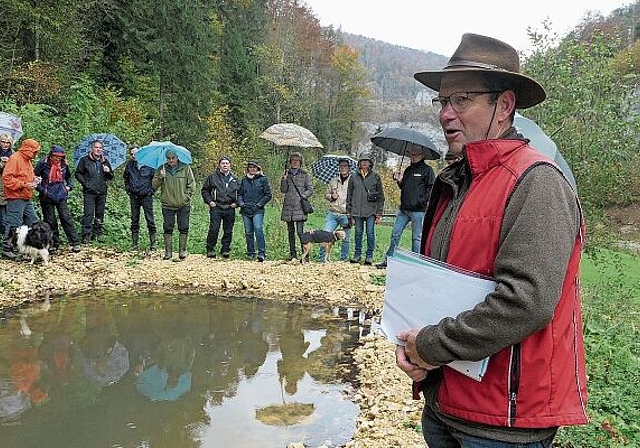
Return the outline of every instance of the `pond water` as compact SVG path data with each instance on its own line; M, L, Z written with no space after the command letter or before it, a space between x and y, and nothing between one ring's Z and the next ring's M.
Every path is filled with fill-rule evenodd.
M303 442L312 448L327 443L335 447L348 442L354 430L358 407L348 399L352 389L344 379L350 371L349 353L362 333L358 318L331 310L268 301L177 295L172 296L138 292L124 293L100 292L89 295L69 297L13 312L0 318L0 447L20 448L25 447L154 447L283 447L292 442Z

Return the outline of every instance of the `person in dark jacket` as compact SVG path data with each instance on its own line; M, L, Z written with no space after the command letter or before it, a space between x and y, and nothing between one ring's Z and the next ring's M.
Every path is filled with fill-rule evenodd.
M6 201L4 197L4 185L2 181L2 174L5 165L9 158L13 153L12 147L13 143L13 139L11 135L7 133L2 133L0 136L0 235L4 235L6 223Z
M133 146L130 150L130 158L125 167L123 175L125 190L129 196L131 213L131 226L132 250L137 250L139 242L140 216L140 209L142 208L145 218L149 234L150 247L148 248L152 251L156 249L156 228L153 207L153 197L154 191L152 185L152 180L156 170L147 166L140 166L136 160L135 155L138 150L138 146Z
M35 187L39 193L39 199L44 221L50 225L53 235L53 246L49 250L52 254L60 248L60 234L56 216L56 211L68 241L71 245L74 252L80 252L80 240L74 225L72 217L67 204L69 193L73 187L73 180L70 168L66 160L65 150L60 146L54 145L47 156L38 161L34 170L34 174L43 180Z
M402 234L408 223L412 224L412 244L411 250L419 254L423 218L435 177L433 169L425 162L423 146L413 145L410 150L411 164L401 173L394 174L394 179L401 191L400 206L395 219L389 247L386 253L384 261L376 266L381 269L387 267L387 258L392 255L400 240Z
M256 259L256 242L257 244L257 260L263 263L266 257L266 242L263 229L265 211L264 207L272 198L272 193L268 179L264 174L258 162L254 160L250 160L247 164L246 175L241 181L238 193L238 201L243 221L245 232L247 252L247 256L252 260Z
M76 178L83 188L82 242L87 244L96 239L102 234L104 222L108 183L114 176L112 168L109 162L103 155L103 143L97 140L91 143L92 150L87 155L80 158L75 174Z
M289 166L285 171L280 183L280 191L284 193L283 204L281 215L281 220L287 223L289 248L290 250L289 260L297 259L296 238L296 232L299 238L304 231L304 223L307 219L307 214L304 213L301 203L301 198L308 198L314 193L309 174L302 168L303 162L302 153L294 152L289 155Z
M216 258L216 253L215 249L217 242L221 223L223 228L223 235L221 241L221 253L223 258L229 258L233 232L233 228L235 221L235 209L238 205L238 195L239 183L237 178L231 171L231 162L230 158L225 156L219 159L218 164L218 168L207 177L201 189L201 193L204 203L209 206L210 220L206 243L206 254L208 258Z
M348 186L346 212L355 222L355 244L354 255L350 263L360 263L362 255L362 246L364 229L366 224L367 246L364 265L373 265L373 254L375 247L375 236L374 225L380 223L385 201L384 193L380 176L373 169L373 160L370 154L366 153L360 156L358 163L358 172L352 176Z

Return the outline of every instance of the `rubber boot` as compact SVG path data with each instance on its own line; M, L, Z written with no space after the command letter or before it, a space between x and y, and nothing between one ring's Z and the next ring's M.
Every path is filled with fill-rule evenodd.
M132 241L131 250L138 250L139 240L139 233L137 232L133 232L131 233Z
M149 232L149 237L150 245L149 250L151 251L155 251L156 249L156 233L152 232L150 234Z
M163 258L163 260L171 260L172 258L172 234L164 234L164 238L165 254Z
M17 254L13 245L10 240L10 236L14 233L16 229L14 227L10 227L8 232L4 235L2 243L2 257L4 258L13 260L17 258Z
M187 257L187 253L186 249L187 245L187 234L179 234L179 259L183 260Z

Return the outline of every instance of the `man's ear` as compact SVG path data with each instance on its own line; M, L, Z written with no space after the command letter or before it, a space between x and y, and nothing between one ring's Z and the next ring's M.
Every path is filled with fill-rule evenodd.
M498 117L500 121L508 120L512 113L515 108L516 102L516 97L514 92L510 90L506 90L499 96L497 101L498 105Z

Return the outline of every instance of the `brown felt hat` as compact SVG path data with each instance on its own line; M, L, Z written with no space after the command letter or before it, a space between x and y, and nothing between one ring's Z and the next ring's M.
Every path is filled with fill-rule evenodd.
M421 83L434 90L439 91L442 78L444 74L450 73L473 72L488 73L493 76L505 79L514 85L516 96L516 108L523 109L531 107L544 101L546 94L543 86L533 79L520 73L519 57L517 51L512 47L504 42L493 38L475 34L467 33L462 36L460 44L446 65L442 70L418 72L414 74L414 78Z

